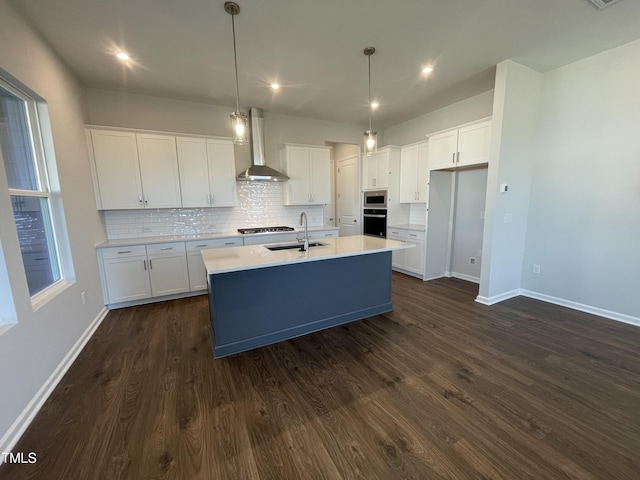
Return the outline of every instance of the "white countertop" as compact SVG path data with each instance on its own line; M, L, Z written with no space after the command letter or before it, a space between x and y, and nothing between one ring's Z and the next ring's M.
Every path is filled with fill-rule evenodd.
M254 234L241 234L237 231L215 232L201 234L181 235L146 237L135 237L123 239L115 239L107 240L96 245L96 248L130 246L172 242L198 240L207 240L225 238L235 238L239 237L243 238L260 236L265 235L284 235L303 231L303 228L296 226L294 231L273 232L269 232ZM340 228L333 226L309 226L308 231L338 230Z
M211 274L217 274L298 263L369 254L416 247L414 244L370 236L348 236L333 238L323 239L324 246L310 247L307 252L301 252L297 249L270 251L263 245L231 247L220 249L209 249L201 251L207 272Z

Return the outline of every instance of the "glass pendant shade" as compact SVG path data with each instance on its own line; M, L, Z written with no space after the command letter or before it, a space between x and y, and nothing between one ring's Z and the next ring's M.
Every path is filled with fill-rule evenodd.
M237 145L244 145L248 143L248 123L247 116L241 112L237 111L231 114L230 116L232 124L233 139L233 143Z
M364 132L364 152L366 156L370 156L377 152L377 131L368 130Z

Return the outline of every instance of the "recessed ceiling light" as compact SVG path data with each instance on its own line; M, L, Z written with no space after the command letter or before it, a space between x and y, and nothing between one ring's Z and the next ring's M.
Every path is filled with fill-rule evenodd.
M433 72L433 67L429 66L427 66L422 69L422 73L427 74Z
M280 85L276 83L272 84L271 83L271 88L274 90L278 90L280 87Z
M379 103L375 102L372 102L371 104L371 108L373 109L377 109L379 107Z
M116 55L117 58L123 61L126 61L130 59L129 55L127 53L123 52L118 52Z

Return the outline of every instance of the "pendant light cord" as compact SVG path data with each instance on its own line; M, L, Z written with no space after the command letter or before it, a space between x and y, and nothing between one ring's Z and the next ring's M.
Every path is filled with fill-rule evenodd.
M369 131L371 131L372 127L372 116L371 95L371 55L368 55L368 74L369 78L368 78L369 100Z
M233 36L234 58L235 71L236 95L236 112L240 112L239 105L239 99L238 76L237 58L236 49L236 42L235 29L234 14L232 14L232 30Z

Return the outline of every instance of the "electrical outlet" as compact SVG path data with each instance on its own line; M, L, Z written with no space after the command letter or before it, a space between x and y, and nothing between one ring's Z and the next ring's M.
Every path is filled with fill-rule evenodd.
M509 224L512 223L513 219L513 214L511 213L506 213L504 216L504 222L505 224Z
M541 268L539 264L533 264L533 270L532 268L533 274L540 274Z
M470 257L469 260L470 265L475 265L476 263L476 258L474 257Z
M81 300L83 305L87 304L86 303L86 293L87 292L83 291L81 293Z

